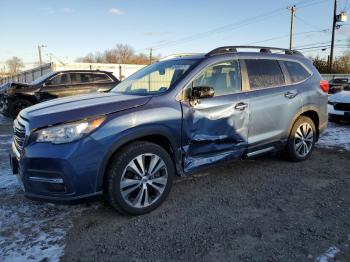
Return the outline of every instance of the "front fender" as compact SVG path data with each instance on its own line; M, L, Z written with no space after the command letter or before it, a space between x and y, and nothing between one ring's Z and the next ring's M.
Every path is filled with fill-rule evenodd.
M169 142L173 152L173 159L178 173L182 175L183 171L182 168L181 147L176 140L174 136L169 128L162 125L156 124L154 125L149 125L139 126L129 129L117 135L104 156L100 167L97 179L97 190L102 190L103 186L104 176L109 162L113 155L123 146L133 141L142 139L143 137L152 136L161 136L167 139Z

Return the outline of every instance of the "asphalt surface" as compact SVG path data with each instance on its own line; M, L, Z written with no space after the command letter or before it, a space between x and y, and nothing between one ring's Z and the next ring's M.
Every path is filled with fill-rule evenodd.
M349 143L342 149L327 149L317 148L309 160L301 163L291 163L278 156L267 156L251 160L235 161L204 170L186 178L176 178L172 191L164 204L151 213L136 217L121 216L103 201L71 206L47 204L26 199L10 173L7 156L11 134L11 122L0 119L0 261L180 261L350 261L350 151L347 150ZM331 126L325 135L332 139L322 141L323 146L331 146L331 141L348 137L343 135L350 126ZM345 145L347 140L338 140L337 144Z

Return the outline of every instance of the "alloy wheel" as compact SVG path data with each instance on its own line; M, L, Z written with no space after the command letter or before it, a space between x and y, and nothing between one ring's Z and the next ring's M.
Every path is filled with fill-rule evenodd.
M314 133L312 128L310 124L308 123L302 123L297 129L294 136L294 146L296 154L300 157L305 157L311 150L313 146L314 140Z
M125 202L132 207L137 208L144 208L151 205L161 197L166 187L168 179L168 173L166 164L160 157L152 153L145 153L136 157L130 161L124 170L120 182L120 192Z

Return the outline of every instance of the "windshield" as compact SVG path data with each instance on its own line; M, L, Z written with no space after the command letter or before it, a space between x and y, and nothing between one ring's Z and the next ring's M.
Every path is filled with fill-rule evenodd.
M31 82L31 85L35 85L40 83L46 79L54 74L54 72L50 72L50 73L44 75L38 78Z
M197 59L182 59L178 60L161 61L148 66L132 75L112 89L111 92L115 92L127 94L143 95L163 93L170 89L173 85L183 77L185 73L189 71L191 67L195 65L199 60Z

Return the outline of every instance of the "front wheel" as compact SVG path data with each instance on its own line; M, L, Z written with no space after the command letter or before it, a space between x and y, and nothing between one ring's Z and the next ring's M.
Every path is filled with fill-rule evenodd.
M107 198L110 204L121 213L126 213L132 215L140 215L152 211L160 205L168 195L170 191L174 174L174 166L172 160L167 151L158 145L148 142L141 141L132 143L121 150L112 160L107 174L106 187Z
M301 116L295 122L291 131L288 141L287 149L287 153L290 159L291 160L296 162L305 160L310 157L314 148L315 143L316 139L316 129L314 123L310 118L305 116Z
M8 110L9 112L9 116L14 119L16 118L20 111L32 105L33 104L29 101L25 99L20 98L9 102Z

